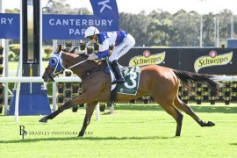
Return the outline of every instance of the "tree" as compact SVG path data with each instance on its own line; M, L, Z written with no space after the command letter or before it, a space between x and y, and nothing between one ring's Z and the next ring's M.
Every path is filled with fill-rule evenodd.
M172 19L175 31L176 36L171 40L172 45L181 46L197 46L199 42L199 33L200 19L200 15L196 12L195 11L187 12L184 10L180 10L174 14Z
M148 16L153 19L157 19L161 21L161 20L166 19L171 19L172 18L172 14L166 11L164 11L161 9L155 9L157 10L153 10Z
M148 36L149 45L162 45L166 46L170 44L170 42L173 37L174 30L173 23L171 19L172 16L173 15L168 12L164 12L163 10L159 9L153 11L147 16L153 19L152 20L148 26L147 32Z
M220 37L220 41L221 43L225 43L227 38L230 38L231 37L230 33L231 35L231 18L233 14L232 13L230 10L224 9L226 10L224 10L218 15L216 16L219 16L220 24L220 29L219 33Z
M123 12L119 14L120 18L120 23L119 21L120 26L120 30L124 30L132 34L136 40L136 45L140 45L147 44L147 26L148 26L150 22L150 18L149 18L145 15L141 13L137 14L123 13Z
M76 14L81 15L79 14L88 15L92 15L93 13L86 8L76 8L72 9L70 5L71 4L66 3L66 0L48 0L48 2L46 6L43 11L43 13L54 14Z
M169 45L172 38L173 38L172 34L173 36L174 29L172 21L169 19L164 19L160 21L155 19L156 20L152 20L148 27L147 31L149 44L151 44L167 46Z
M214 30L215 32L214 27L215 26L214 21L215 15L212 13L210 13L203 16L203 46L214 46Z
M13 9L5 9L5 13L20 13L20 10L17 8Z

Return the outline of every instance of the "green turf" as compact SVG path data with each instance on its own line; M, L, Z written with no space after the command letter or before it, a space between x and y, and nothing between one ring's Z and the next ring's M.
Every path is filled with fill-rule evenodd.
M0 128L0 157L57 157L88 157L120 157L159 157L163 158L170 157L191 158L195 157L202 158L208 157L223 158L227 157L231 158L237 157L237 106L233 104L230 106L206 106L210 104L199 106L191 106L204 121L211 120L216 123L217 126L202 128L187 115L184 114L183 126L182 130L181 137L174 137L176 125L175 121L164 111L158 106L154 104L150 104L146 105L142 104L138 105L118 104L115 109L115 115L109 115L103 112L100 116L100 121L95 121L95 114L84 138L78 138L76 134L81 128L85 112L85 109L79 109L77 113L72 113L70 109L66 111L53 120L50 120L47 124L37 123L41 116L30 116L20 117L18 123L14 122L14 116L0 116L1 127ZM24 125L28 134L23 141L19 133L19 125ZM29 132L48 132L48 135L30 135ZM68 132L65 134L57 134L54 132Z

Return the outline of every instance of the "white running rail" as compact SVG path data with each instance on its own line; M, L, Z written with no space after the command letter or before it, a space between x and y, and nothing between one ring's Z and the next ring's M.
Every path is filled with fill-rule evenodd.
M15 108L15 121L18 122L19 120L19 102L20 86L21 84L19 83L31 83L36 82L36 83L40 82L44 82L44 80L40 77L1 77L0 79L0 83L6 83L13 82L17 83L16 91ZM56 82L81 82L81 79L78 77L60 77L58 78L54 78L55 82L53 82L53 111L57 110L56 109ZM99 110L96 110L96 117L98 121L99 119ZM5 104L5 111L7 110L7 106ZM100 104L96 105L99 106L99 105Z

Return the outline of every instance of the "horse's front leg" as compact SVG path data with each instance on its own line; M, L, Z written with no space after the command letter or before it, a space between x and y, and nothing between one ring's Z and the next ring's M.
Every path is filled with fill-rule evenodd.
M86 110L86 114L84 120L83 126L78 136L83 136L87 127L89 124L91 120L91 117L98 102L96 101L97 102L89 103L87 105Z
M56 111L52 113L47 116L46 116L39 120L39 122L43 122L46 123L48 119L52 119L65 110L70 108L74 105L71 104L71 101L64 104L64 105L58 108L58 110L56 110Z
M43 122L46 123L48 119L52 119L65 110L70 108L75 105L83 104L87 102L91 102L89 101L95 99L92 96L94 95L89 95L92 93L82 93L81 95L75 98L69 102L66 103L62 106L58 108L59 109L49 115L39 120L39 122Z

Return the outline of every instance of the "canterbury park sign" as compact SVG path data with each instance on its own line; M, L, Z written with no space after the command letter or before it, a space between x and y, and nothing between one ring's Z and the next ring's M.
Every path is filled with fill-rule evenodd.
M89 26L93 26L97 27L101 31L113 31L119 29L119 15L116 0L90 0L91 6L92 6L94 15L72 15L50 14L44 14L42 18L43 24L42 23L43 35L43 39L83 39L85 31ZM6 14L2 13L4 14L0 14L0 38L11 39L20 39L20 18L19 14Z

